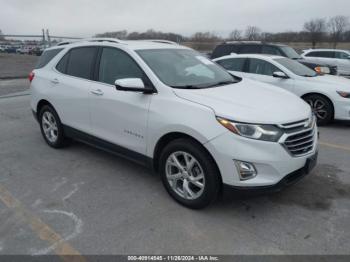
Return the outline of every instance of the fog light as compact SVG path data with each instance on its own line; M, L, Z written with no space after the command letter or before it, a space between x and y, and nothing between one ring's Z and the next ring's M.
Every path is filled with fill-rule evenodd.
M240 177L240 180L248 180L254 178L257 174L256 168L255 167L252 163L236 160L234 160L236 167Z

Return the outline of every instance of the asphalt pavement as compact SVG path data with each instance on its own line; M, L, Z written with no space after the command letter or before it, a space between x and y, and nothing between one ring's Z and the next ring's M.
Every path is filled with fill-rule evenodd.
M299 183L279 193L252 196L229 193L207 209L196 211L181 207L168 196L158 177L145 168L123 159L77 142L62 150L54 150L46 145L30 110L28 92L25 88L24 93L10 94L0 99L0 254L77 254L83 256L90 254L311 254L350 254L350 154L349 123L336 123L328 127L320 128L320 152L318 165L313 172Z

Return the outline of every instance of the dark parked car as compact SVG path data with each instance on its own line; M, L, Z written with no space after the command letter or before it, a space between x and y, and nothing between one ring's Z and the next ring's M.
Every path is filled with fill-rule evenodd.
M331 65L319 63L315 63L308 61L304 59L292 48L286 45L258 42L246 41L248 42L240 41L234 42L226 42L219 45L215 48L210 58L213 59L232 54L232 53L241 54L263 54L278 55L290 58L295 60L314 70L319 73L326 73L334 75L337 75L337 67Z
M6 53L17 53L17 51L18 47L10 46L8 46L5 50Z

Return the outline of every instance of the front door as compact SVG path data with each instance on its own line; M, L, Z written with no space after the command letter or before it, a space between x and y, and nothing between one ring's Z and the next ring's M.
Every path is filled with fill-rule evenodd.
M151 100L154 95L145 94L136 92L118 91L114 84L117 79L130 78L141 78L146 82L144 73L134 60L125 52L119 49L110 47L104 47L101 51L99 66L97 70L97 81L92 84L90 88L90 107L93 135L97 137L117 145L134 151L143 154L146 152L147 128L148 112Z
M284 72L276 66L269 62L261 59L252 58L248 58L248 62L246 75L250 78L255 80L258 81L266 83L279 87L291 92L294 92L294 80L289 78L285 79L273 77L273 73L276 72Z

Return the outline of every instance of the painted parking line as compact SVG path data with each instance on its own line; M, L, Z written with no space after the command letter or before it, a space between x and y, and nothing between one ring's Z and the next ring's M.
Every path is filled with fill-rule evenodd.
M319 142L319 145L328 147L342 150L347 151L349 151L350 153L350 146L345 146L329 143L323 142Z
M33 214L26 209L21 202L14 197L12 195L4 186L0 184L0 199L7 207L13 211L15 215L19 220L23 221L30 226L34 233L42 240L47 242L54 247L53 250L63 261L76 262L86 262L86 259L75 249L66 242L65 242L63 238L46 224L38 217Z
M14 93L6 95L4 95L0 96L0 99L4 99L18 97L26 96L30 96L30 93L26 92L17 92L19 93Z

